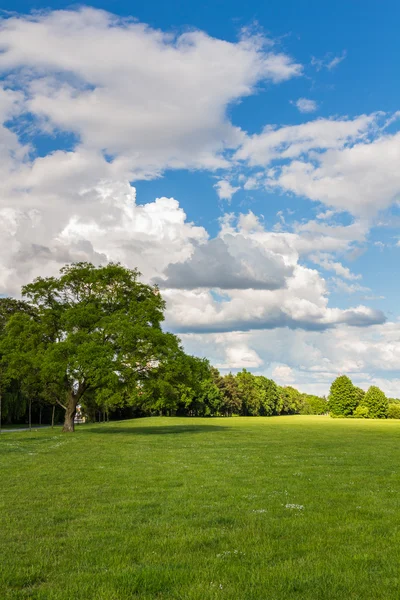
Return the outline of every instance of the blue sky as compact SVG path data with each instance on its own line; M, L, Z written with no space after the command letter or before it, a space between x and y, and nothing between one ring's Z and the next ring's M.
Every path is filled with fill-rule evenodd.
M146 281L158 281L168 302L166 326L180 334L188 351L206 356L223 370L247 368L308 391L326 392L333 377L345 371L364 388L375 382L394 396L400 380L400 332L398 298L400 155L398 72L400 5L396 2L267 2L97 2L81 6L57 1L47 4L16 1L3 3L0 55L2 139L2 261L0 293L17 295L21 284L39 274L54 274L64 262L117 260L140 268Z

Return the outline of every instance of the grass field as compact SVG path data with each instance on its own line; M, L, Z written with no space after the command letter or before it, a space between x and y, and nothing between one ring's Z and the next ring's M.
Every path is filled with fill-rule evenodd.
M6 432L0 436L0 599L76 600L180 599L185 600L291 600L400 599L400 423L393 421L342 420L325 417L292 417L268 418L195 419L155 418L80 427L75 435L62 435L58 429L31 433Z

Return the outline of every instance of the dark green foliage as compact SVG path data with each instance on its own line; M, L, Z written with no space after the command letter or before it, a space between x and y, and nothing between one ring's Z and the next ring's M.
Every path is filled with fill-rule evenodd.
M302 404L302 394L296 389L291 386L287 386L283 387L278 387L278 398L275 411L275 414L295 414L301 412ZM312 414L310 413L302 413L305 414Z
M388 408L388 412L387 417L391 419L400 419L400 403L389 403Z
M347 376L343 375L336 378L332 384L330 389L329 400L329 409L331 416L338 417L346 417L352 415L358 404L359 394L356 390L351 381Z
M164 303L157 288L140 283L138 271L127 269L117 263L97 268L89 263L78 263L63 268L59 278L39 278L23 288L23 294L32 310L16 310L8 320L1 346L3 353L6 357L9 376L20 378L28 395L37 397L40 393L47 400L56 402L65 408L65 430L72 430L76 406L89 392L100 407L110 407L137 401L141 385L155 371L162 369L165 361L180 353L178 340L172 334L164 333L161 328L163 317Z
M250 416L259 415L262 403L263 397L266 394L257 381L259 379L245 369L244 369L237 374L236 378L238 389L238 391L242 401L242 414L245 416Z
M270 416L274 414L278 414L279 396L279 389L277 385L274 381L263 376L259 376L258 379L263 393L261 401L261 415Z
M366 393L364 390L356 386L354 386L355 393L357 401L357 406L361 404L364 397Z
M223 402L221 406L221 413L227 416L232 416L232 414L240 414L242 409L242 400L240 394L236 377L231 373L222 378L222 386Z
M371 386L366 393L362 400L360 406L364 407L368 409L368 418L387 418L388 412L389 403L387 398L382 390L375 386Z

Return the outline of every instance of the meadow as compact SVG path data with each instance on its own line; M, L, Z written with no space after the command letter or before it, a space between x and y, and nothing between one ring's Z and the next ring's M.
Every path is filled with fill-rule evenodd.
M266 418L148 418L121 422L79 426L75 434L62 434L59 429L30 432L3 432L0 438L0 599L5 600L123 600L140 599L213 600L289 600L398 599L400 595L400 478L399 465L400 423L393 420L333 419L327 417L297 416Z

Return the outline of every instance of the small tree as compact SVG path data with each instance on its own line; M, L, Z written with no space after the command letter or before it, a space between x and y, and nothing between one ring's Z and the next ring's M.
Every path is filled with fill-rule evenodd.
M343 375L336 378L332 384L330 389L329 400L329 409L331 416L338 417L346 417L352 415L358 404L358 395L355 387L347 376Z
M388 414L389 403L387 398L382 390L375 386L371 386L368 390L363 398L360 406L364 407L368 409L368 418L387 418Z

